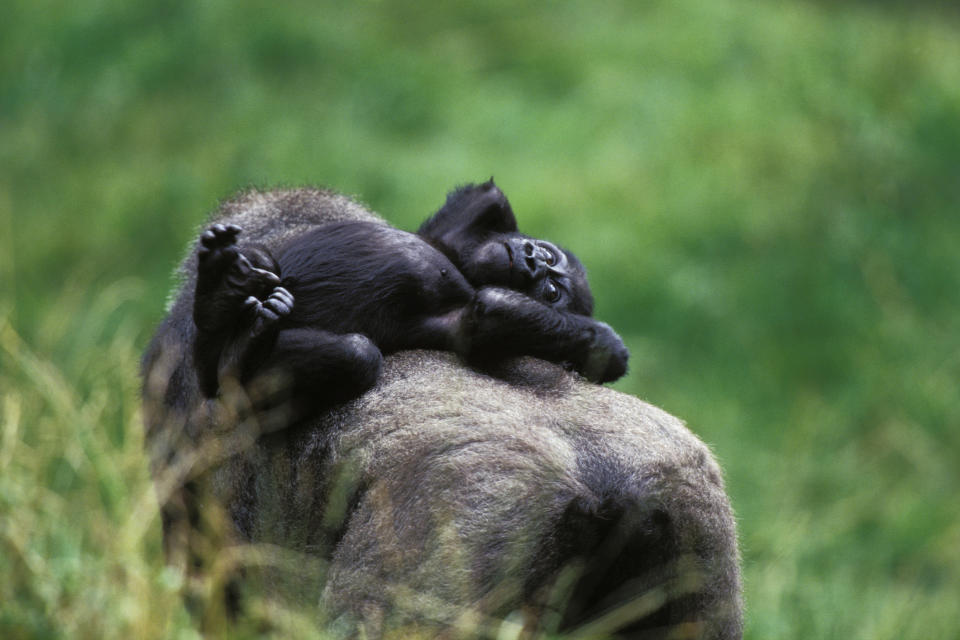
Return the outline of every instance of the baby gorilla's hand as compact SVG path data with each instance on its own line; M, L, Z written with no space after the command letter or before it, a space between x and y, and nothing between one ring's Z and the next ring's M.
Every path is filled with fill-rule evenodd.
M277 286L267 298L262 302L254 296L250 296L243 302L243 312L251 318L251 334L255 336L260 335L272 327L283 317L287 315L293 310L294 300L293 295L283 287Z
M629 356L629 352L620 336L606 323L596 321L593 331L592 345L582 372L584 376L592 381L600 383L611 382L620 378L626 373Z

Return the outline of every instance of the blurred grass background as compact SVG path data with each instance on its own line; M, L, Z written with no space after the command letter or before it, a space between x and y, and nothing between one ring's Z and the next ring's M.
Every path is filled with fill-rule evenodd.
M680 0L670 2L286 3L235 1L6 0L0 21L0 637L190 637L196 633L177 596L181 578L163 568L156 512L139 433L136 358L163 312L173 266L216 201L245 186L324 184L358 197L401 227L414 229L453 185L494 176L514 204L523 229L573 248L588 266L601 317L623 334L632 351L631 373L616 385L687 420L722 460L738 518L744 559L748 638L959 638L960 629L960 210L960 12L948 3Z

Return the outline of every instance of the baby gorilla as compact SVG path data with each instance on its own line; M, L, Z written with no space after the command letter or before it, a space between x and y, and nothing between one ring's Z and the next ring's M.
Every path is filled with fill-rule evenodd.
M444 206L413 234L377 222L351 221L320 225L294 236L272 253L254 244L237 247L238 226L215 224L201 235L193 317L197 328L194 356L201 389L207 397L217 396L222 380L233 377L265 402L278 391L299 415L361 394L375 383L384 353L416 348L450 350L477 364L525 354L569 365L592 381L607 383L624 375L629 354L620 337L607 325L591 318L593 303L583 266L574 255L546 241L521 235L508 200L492 181L463 187L450 194Z

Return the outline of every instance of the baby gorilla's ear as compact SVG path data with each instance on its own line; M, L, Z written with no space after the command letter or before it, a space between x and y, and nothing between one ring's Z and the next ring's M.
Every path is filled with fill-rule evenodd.
M512 208L508 200L501 190L495 185L492 176L489 181L474 187L468 194L468 207L477 212L471 224L476 233L490 232L495 233L514 233L518 231L518 225Z
M437 213L423 223L416 233L435 246L451 248L461 244L478 242L487 235L497 233L513 233L517 231L517 223L509 202L501 190L496 186L492 178L486 183L462 186L449 194L445 203Z

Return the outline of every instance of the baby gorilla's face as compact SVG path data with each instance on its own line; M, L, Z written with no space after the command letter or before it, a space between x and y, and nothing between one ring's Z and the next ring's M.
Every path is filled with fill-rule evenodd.
M594 307L584 267L574 255L547 241L529 237L519 232L513 211L506 197L491 179L487 183L463 186L449 194L443 207L420 226L418 234L450 259L473 287L494 286L507 287L560 311L589 316Z
M515 288L512 275L512 260L506 243L501 238L494 238L478 246L463 266L464 275L476 286L489 285L500 285Z
M517 233L491 234L468 258L463 266L464 273L474 286L493 285L505 286L523 293L535 299L560 309L586 315L592 312L592 299L584 267L574 255L547 241L533 238Z

